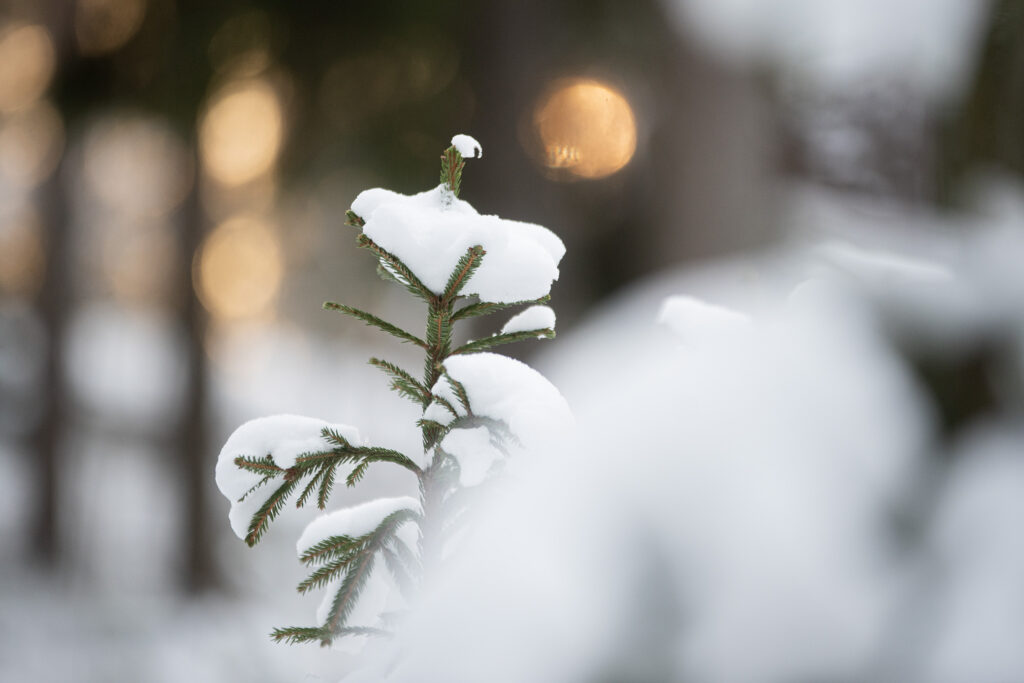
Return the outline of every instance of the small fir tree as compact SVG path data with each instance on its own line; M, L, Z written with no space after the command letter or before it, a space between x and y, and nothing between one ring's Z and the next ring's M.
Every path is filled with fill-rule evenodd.
M287 416L264 418L240 426L222 451L217 473L218 485L232 502L232 524L249 546L257 544L290 501L325 509L340 480L348 487L356 486L371 466L381 462L407 469L419 479L419 498L382 499L324 516L310 524L300 541L301 559L312 571L297 587L300 593L327 587L328 593L315 626L276 628L271 635L276 641L329 643L344 635L387 635L389 620L385 614L374 625L356 622L355 609L375 572L384 570L408 600L438 568L450 523L466 509L465 490L492 471L492 461L472 449L505 456L519 441L507 419L493 411L474 411L471 388L452 375L450 359L473 355L496 378L514 361L485 352L507 343L554 337L554 315L544 304L564 250L559 239L543 227L479 215L459 197L465 158L481 151L475 140L461 134L441 156L441 185L412 198L378 189L362 193L347 213L346 224L360 230L356 243L376 258L381 279L398 284L426 306L425 332L418 336L366 311L330 301L323 307L350 316L423 350L424 368L420 379L395 363L378 357L368 361L385 375L393 391L421 408L422 457L361 443L354 428ZM454 347L452 335L457 323L517 306L530 306L493 335ZM459 224L452 235L472 241L443 278L438 269L457 241L446 240L444 229ZM496 266L476 283L474 279L489 256L487 242L495 243ZM540 293L536 298L515 299L519 292ZM486 433L485 442L464 437ZM429 234L422 244L416 242L419 233Z

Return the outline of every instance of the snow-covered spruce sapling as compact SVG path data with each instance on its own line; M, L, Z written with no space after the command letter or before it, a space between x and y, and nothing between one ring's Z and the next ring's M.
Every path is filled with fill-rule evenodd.
M482 156L480 145L467 135L456 135L441 157L441 183L431 190L409 197L379 188L361 192L347 213L347 224L360 230L356 243L377 258L379 276L404 288L426 306L425 332L420 336L349 305L328 302L323 307L355 318L423 351L424 367L421 379L389 360L372 357L369 362L385 374L392 390L421 408L422 453L408 454L364 443L355 427L284 414L253 420L236 429L222 449L217 466L217 485L231 503L230 520L235 533L252 547L290 502L326 509L339 481L352 488L377 462L405 468L418 477L419 497L383 498L329 513L309 523L298 543L299 557L313 571L297 588L302 593L326 587L315 626L278 628L271 635L276 641L330 643L342 635L386 635L393 615L439 567L450 522L466 510L463 492L489 478L538 421L568 414L560 395L539 373L512 359L488 351L505 343L554 337L554 313L546 305L564 248L559 238L544 227L479 214L459 196L465 157ZM529 306L496 333L455 347L452 332L459 322L518 306Z

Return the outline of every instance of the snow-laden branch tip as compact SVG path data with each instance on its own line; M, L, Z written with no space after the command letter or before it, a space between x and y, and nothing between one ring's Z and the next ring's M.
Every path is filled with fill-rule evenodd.
M552 308L542 305L534 305L511 317L502 328L500 333L505 334L545 329L555 330L556 315Z
M451 143L463 158L482 158L482 147L476 139L466 134L457 134L451 139Z
M328 428L338 433L354 445L362 442L357 428L343 424L334 424L315 418L286 414L258 418L245 423L232 433L219 454L216 466L216 482L220 491L230 502L229 520L233 531L240 538L245 539L250 521L265 500L265 496L250 495L240 500L250 489L262 480L259 474L239 468L235 463L237 457L261 458L270 455L278 468L285 469L294 466L297 457L303 454L329 450L332 446L320 435L323 429Z
M411 197L378 187L358 194L351 209L365 220L363 231L374 243L403 261L428 289L439 296L443 293L450 275L469 248L479 245L486 251L481 264L461 290L462 295L478 295L483 302L506 303L536 299L548 295L552 284L559 276L558 265L565 252L564 244L553 232L539 225L479 214L468 202L446 195L444 184Z
M498 354L485 352L449 357L443 364L448 376L463 386L469 399L474 415L504 422L526 449L538 449L560 440L574 424L574 419L566 401L556 387L537 371L520 361ZM432 389L433 394L446 397L454 396L447 378L443 376ZM463 414L456 401L452 404Z
M297 542L296 548L299 558L310 548L334 536L360 537L373 532L386 517L400 510L412 510L419 514L421 510L419 501L411 496L388 498L378 498L364 503L341 509L319 516L307 525Z

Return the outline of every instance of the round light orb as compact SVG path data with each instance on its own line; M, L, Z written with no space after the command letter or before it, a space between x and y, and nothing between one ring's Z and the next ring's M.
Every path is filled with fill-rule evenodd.
M275 231L261 219L250 216L237 216L222 223L209 234L197 253L193 273L196 290L205 308L215 317L233 319L257 316L269 312L277 296L283 277L284 268L281 247Z
M542 146L544 165L556 172L554 177L563 177L565 173L580 178L594 179L608 176L618 171L628 163L635 152L637 136L635 115L629 103L621 93L607 85L591 79L574 79L556 83L534 110L533 123Z
M269 171L276 161L282 145L284 117L279 97L273 87L265 81L257 79L232 83L214 95L201 120L199 135L200 153L205 168L212 177L221 183L230 186L243 184L259 177Z
M16 24L0 29L0 111L12 111L30 105L40 98L50 84L56 65L56 51L49 31L41 25L20 25Z

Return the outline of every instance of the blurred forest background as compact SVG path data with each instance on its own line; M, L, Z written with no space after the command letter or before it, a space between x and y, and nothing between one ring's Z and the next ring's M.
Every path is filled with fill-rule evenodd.
M385 432L392 399L364 363L379 337L319 309L326 299L345 300L413 325L420 313L378 279L342 220L358 191L380 185L409 194L435 184L440 153L459 131L478 138L485 154L467 167L462 193L479 211L547 225L569 248L553 298L561 335L625 287L653 273L785 241L793 187L953 212L976 172L995 168L1012 177L1024 174L1024 3L1017 1L721 3L705 0L461 2L445 0L368 3L162 0L4 0L0 5L0 590L0 672L6 680L162 680L173 671L217 681L248 657L249 680L271 680L290 670L284 648L251 644L282 619L272 606L238 620L240 604L284 599L280 572L246 575L259 562L290 562L289 544L248 552L231 536L212 475L216 452L237 423L270 412L305 413ZM943 415L952 426L979 401L971 365L951 380L959 388Z

